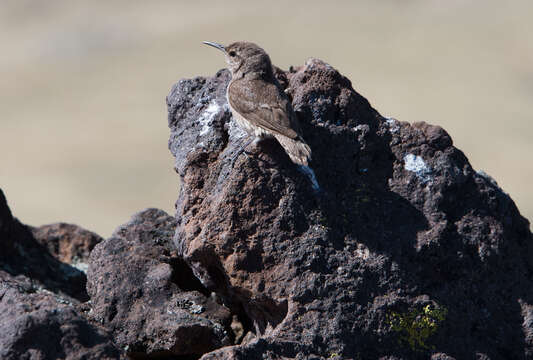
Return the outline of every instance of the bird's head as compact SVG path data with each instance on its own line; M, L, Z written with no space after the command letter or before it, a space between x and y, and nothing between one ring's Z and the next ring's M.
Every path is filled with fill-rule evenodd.
M228 67L231 72L233 77L240 77L247 74L268 75L272 75L272 67L270 59L267 53L262 48L255 44L250 42L236 42L226 46L217 43L204 41L204 44L212 46L224 52Z

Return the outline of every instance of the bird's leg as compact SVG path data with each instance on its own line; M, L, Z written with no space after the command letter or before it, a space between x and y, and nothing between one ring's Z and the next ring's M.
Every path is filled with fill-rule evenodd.
M236 144L239 146L240 150L235 154L233 156L231 160L232 163L236 160L239 155L244 152L244 153L248 158L248 155L245 150L247 146L251 144L254 140L258 140L257 139L254 135L249 135L243 139L247 139L248 137L248 141L243 145L239 142Z
M246 148L253 142L255 143L256 142L260 139L254 136L255 135L250 135L248 140L245 144L241 146L241 151L247 154L246 152Z

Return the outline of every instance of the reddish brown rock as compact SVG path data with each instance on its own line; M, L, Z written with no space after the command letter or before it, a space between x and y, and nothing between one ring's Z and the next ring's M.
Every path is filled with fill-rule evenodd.
M228 309L218 303L194 276L186 264L176 255L172 241L176 223L174 219L161 210L147 209L133 216L131 220L117 229L110 238L98 244L91 253L88 275L88 289L91 299L90 318L103 325L111 332L116 343L132 356L141 358L146 355L171 357L180 355L196 358L207 352L232 343L233 335L230 328L231 315Z
M41 244L34 235L34 228L24 225L12 216L3 193L0 197L0 215L2 219L0 226L0 246L2 250L0 254L0 269L14 276L21 275L28 277L37 285L55 293L74 298L80 301L86 301L88 297L85 287L87 278L83 272L67 263L61 261L48 251L47 247ZM72 225L69 230L80 232L87 231ZM64 236L71 238L75 237L74 233L68 236L66 230Z
M206 288L217 293L232 312L239 314L246 335L242 344L203 355L205 359L226 358L241 359L270 358L319 359L332 358L355 359L476 358L532 359L530 307L533 303L533 241L528 221L521 217L513 201L486 174L474 171L463 153L453 146L451 138L441 127L420 123L412 125L381 117L362 96L353 91L350 81L322 61L313 59L304 66L279 76L291 96L306 139L313 151L312 167L322 190L317 195L307 175L292 164L276 141L265 141L239 155L242 132L234 125L224 95L229 78L228 71L219 71L214 77L182 80L173 87L167 99L171 133L169 144L182 185L177 204L175 245ZM407 320L409 314L416 314L409 326L416 327L419 321L434 325L430 335L415 340L407 328L393 328L393 313Z
M533 240L528 221L521 217L512 200L486 173L474 171L463 153L454 147L450 136L442 128L424 123L409 124L381 117L341 74L320 60L312 59L303 66L285 73L276 68L276 75L289 94L313 154L312 168L321 190L314 188L309 169L297 168L275 141L264 141L242 153L243 133L234 123L224 98L229 72L221 70L215 77L183 80L174 86L167 100L171 133L169 144L182 185L176 207L176 219L155 208L140 212L105 241L75 225L55 224L33 229L14 219L0 190L0 359L36 358L103 359L135 358L202 359L533 359ZM65 262L78 265L85 263L91 251L87 288L91 299L85 290L85 274Z
M0 241L2 248L0 255L0 358L7 360L30 359L121 359L121 353L104 330L88 322L78 311L80 304L78 300L88 298L85 289L85 274L53 257L33 236L29 227L23 225L12 217L3 194L0 189Z
M103 240L100 236L73 224L61 223L57 223L33 228L32 229L33 235L37 241L48 249L48 252L61 261L67 263L71 264L78 268L86 269L88 259L90 252L98 242Z
M62 297L42 288L35 287L28 278L21 276L15 278L0 269L0 358L4 360L35 359L120 359L120 352L105 331L87 322L83 317L79 315L74 305L69 298Z

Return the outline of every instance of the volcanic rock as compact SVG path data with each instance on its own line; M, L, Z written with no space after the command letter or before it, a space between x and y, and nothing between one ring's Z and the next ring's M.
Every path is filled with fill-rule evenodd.
M24 225L12 216L3 193L0 193L0 215L2 219L0 223L0 242L2 249L0 256L0 268L13 276L22 275L31 279L35 284L55 293L82 301L89 300L85 287L86 279L85 273L53 256L59 254L49 252L46 244L48 241L47 236L42 229L49 229L50 225L39 228L34 228ZM80 233L91 234L93 241L99 241L98 236L74 225L70 225L63 230L63 236L69 239L77 239ZM74 242L71 246L72 251L76 251L78 243ZM58 242L64 242L64 240L54 240Z
M208 359L533 359L533 240L528 221L521 216L512 200L488 174L474 170L443 128L425 123L408 123L382 117L339 71L315 58L287 72L275 68L276 77L291 99L306 141L314 151L310 168L295 166L275 140L265 140L242 150L247 135L234 123L225 98L230 73L223 69L213 77L182 80L174 85L167 99L171 134L169 144L181 183L174 217L154 208L140 211L105 240L75 225L61 223L32 228L14 218L0 189L0 358L5 359Z
M12 216L2 191L0 189L0 241L2 249L0 256L0 358L7 360L30 359L121 359L121 353L104 330L90 323L79 312L80 300L86 300L85 283L85 274L53 257L33 236L31 228L22 224ZM72 233L65 231L65 236L74 239L76 234L89 232L74 226L68 226ZM74 252L79 251L72 246Z
M98 244L91 253L88 275L88 291L91 298L90 318L106 327L113 336L115 343L127 352L132 358L143 358L147 355L152 357L173 358L178 355L197 358L203 354L223 346L232 344L233 334L230 327L232 318L228 309L218 303L216 296L212 296L194 276L188 266L176 253L172 241L176 225L175 219L159 209L148 209L134 215L129 222L119 227L110 238Z
M49 253L61 261L70 264L83 271L87 270L89 254L96 244L103 240L99 235L81 228L76 225L64 223L57 223L55 224L45 225L38 227L32 229L32 234L39 243L47 248Z
M175 168L182 183L176 204L175 246L206 289L217 294L231 313L239 315L245 335L241 343L205 354L203 359L418 359L458 359L475 358L498 359L532 359L533 240L528 221L522 217L510 197L485 173L475 171L444 129L424 123L411 124L382 116L360 95L352 89L351 82L327 63L312 58L302 67L276 73L291 99L303 131L303 137L313 150L312 167L321 192L314 190L309 170L295 167L275 140L266 140L241 152L245 135L234 123L224 95L231 75L223 69L213 77L179 80L167 97L170 131L169 148L175 158Z

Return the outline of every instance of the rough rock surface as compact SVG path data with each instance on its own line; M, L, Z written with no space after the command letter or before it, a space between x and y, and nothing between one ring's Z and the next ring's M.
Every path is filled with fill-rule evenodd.
M61 261L68 263L80 269L86 270L89 254L96 244L103 240L99 235L81 228L72 224L60 223L45 225L38 227L32 229L33 235L37 241L48 249L48 252Z
M86 277L83 271L61 261L49 252L45 244L48 240L40 228L32 228L21 223L12 216L2 192L0 199L0 204L3 208L0 213L2 218L0 234L0 243L2 247L0 254L0 269L14 275L23 275L31 279L34 283L55 293L64 295L82 301L88 300L88 296L85 288L86 284ZM71 232L69 236L73 240L78 233L91 233L72 224L69 229ZM42 233L39 240L35 237L34 233Z
M464 154L453 146L451 138L442 128L424 123L410 124L384 118L353 90L350 81L324 62L312 58L303 66L286 72L275 68L276 75L290 97L302 125L304 137L313 150L312 168L321 190L314 189L310 170L295 166L275 141L266 140L241 152L245 134L234 124L224 96L230 73L223 69L213 77L183 80L174 86L167 98L171 133L169 144L182 185L176 205L176 218L156 209L148 209L136 214L107 240L74 225L54 224L31 229L14 218L0 189L0 359L262 359L533 359L533 240L528 221L521 217L514 203L487 174L473 170Z
M119 227L110 238L98 244L91 253L87 288L92 301L90 317L110 330L113 336L115 343L134 357L141 357L146 354L153 356L168 357L180 355L196 358L205 353L220 347L231 344L234 337L230 327L232 320L229 310L218 303L192 274L191 270L176 254L172 241L176 225L175 219L158 209L147 209L133 216L129 222Z
M350 81L324 62L312 58L304 66L276 74L291 96L307 142L313 150L312 167L322 191L316 194L306 173L293 164L275 141L264 141L238 156L243 134L233 121L224 96L230 74L224 69L211 78L198 77L176 83L167 98L171 133L169 143L182 184L177 202L175 246L205 287L218 295L233 314L239 314L245 335L241 343L205 354L203 359L324 359L328 358L377 359L471 359L533 359L533 240L528 221L521 216L512 200L487 174L475 171L444 129L424 123L410 124L383 117L372 108L367 100L353 90Z
M120 352L103 329L91 324L80 315L79 308L80 304L78 300L88 298L85 289L85 274L53 257L32 235L31 229L12 217L3 193L0 189L0 243L2 251L0 253L0 359L8 360L33 359L120 359ZM74 232L68 235L72 238L83 229L71 227Z

